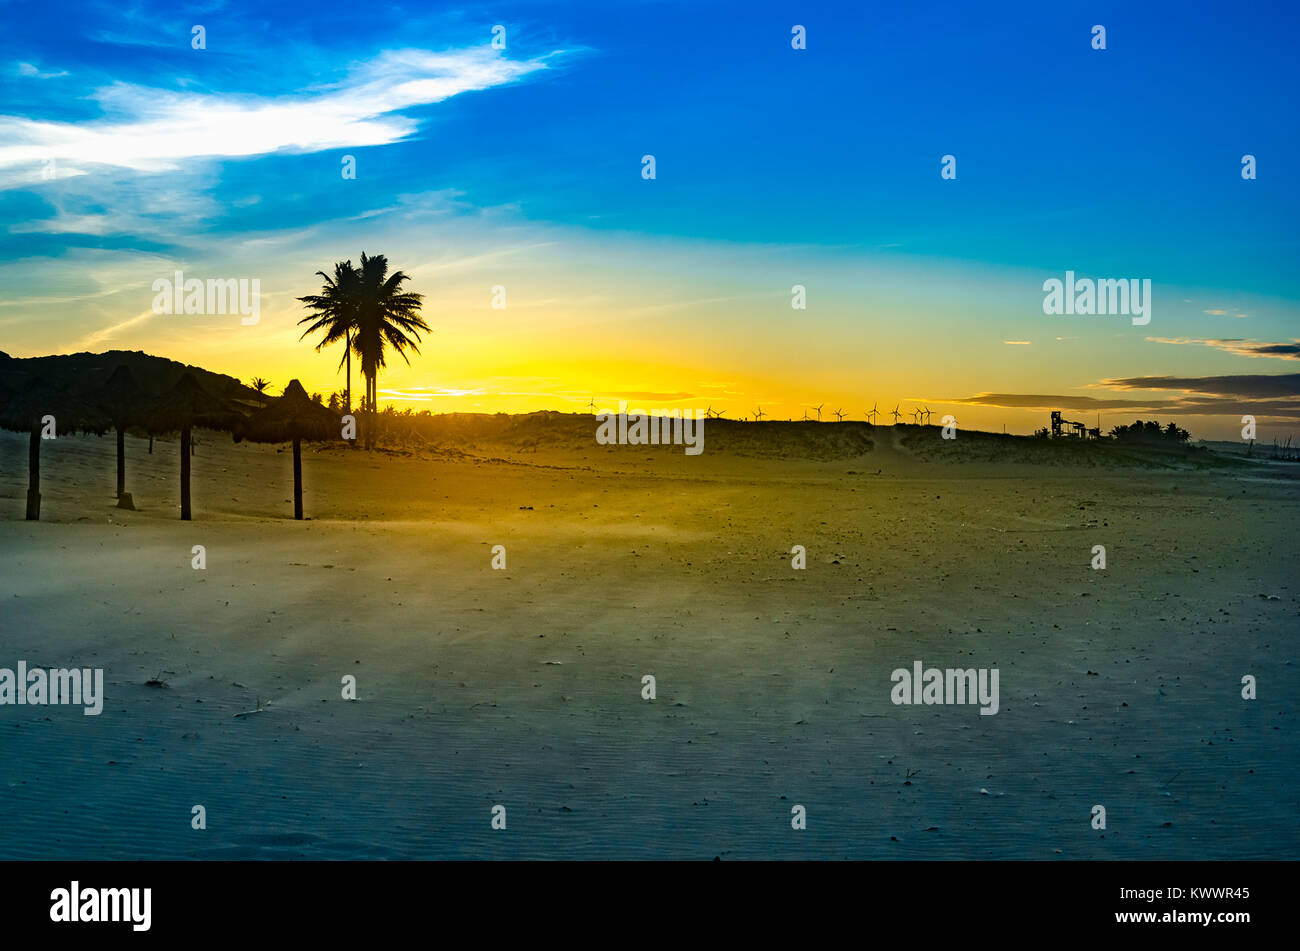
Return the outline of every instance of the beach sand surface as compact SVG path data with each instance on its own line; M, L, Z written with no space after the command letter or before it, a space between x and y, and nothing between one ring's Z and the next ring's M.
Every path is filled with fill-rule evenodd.
M113 438L65 437L43 445L43 521L24 522L27 437L0 432L0 666L104 668L106 701L99 717L70 706L0 706L0 859L306 858L373 859L1224 859L1300 857L1296 649L1300 603L1295 545L1300 488L1291 468L1033 464L986 441L966 458L932 429L791 426L777 443L731 423L695 458L676 447L600 446L556 440L467 441L402 453L307 447L304 458L306 521L292 520L290 453L201 432L194 462L194 521L179 521L178 441L127 439L128 484L138 511L115 508ZM894 705L891 671L924 666L999 669L999 712L986 717L973 705ZM1258 700L1242 700L1242 676L1258 678ZM1091 569L1093 545L1106 546L1107 569ZM1093 805L1105 805L1107 829L1091 828ZM793 806L806 807L807 829L791 829ZM656 678L656 700L641 699L643 676ZM794 545L806 546L807 568L791 568ZM342 699L344 677L356 677L356 701ZM191 568L193 546L205 547L206 569ZM206 809L206 829L191 828L193 806ZM506 569L492 569L494 545L505 546ZM506 829L490 825L496 804L506 807Z

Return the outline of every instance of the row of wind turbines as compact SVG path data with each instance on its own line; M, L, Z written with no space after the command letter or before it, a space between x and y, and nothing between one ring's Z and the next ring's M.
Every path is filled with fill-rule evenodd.
M933 413L928 408L918 406L910 414L914 424L928 424ZM809 409L815 413L815 421L822 422L822 414L825 404L823 403L805 410L801 421L814 421L814 417L809 415ZM714 410L710 404L706 411L706 419L724 419L727 415L725 410ZM872 409L866 412L866 419L875 427L878 416L878 403L873 403ZM895 409L890 413L896 425L905 414L900 412L900 404L896 404ZM763 412L760 405L755 409L753 420L760 423L768 414ZM843 422L847 414L840 408L832 413L839 422ZM593 397L589 404L589 408L594 415L596 409L596 402ZM748 416L743 416L737 421L744 422L751 421ZM793 417L786 420L793 423Z
M916 407L910 415L914 424L928 424L933 412L926 407ZM868 422L874 426L879 415L878 410L878 403L873 403L872 409L865 414ZM900 404L896 404L895 409L888 414L893 417L894 425L898 424L900 418L907 414L900 412ZM821 422L824 403L810 408L815 414L815 421ZM833 412L838 422L843 422L846 415L841 408ZM814 417L810 416L808 410L805 410L801 421L813 421Z

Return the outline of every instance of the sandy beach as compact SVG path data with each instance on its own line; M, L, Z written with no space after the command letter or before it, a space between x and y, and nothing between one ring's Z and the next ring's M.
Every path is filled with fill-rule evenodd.
M6 706L0 719L0 858L1232 859L1300 857L1295 635L1300 631L1294 532L1300 497L1294 466L1089 464L1075 457L1034 458L992 438L940 444L937 427L710 423L707 451L689 458L677 447L595 446L589 419L551 414L510 424L466 422L439 444L401 452L308 448L303 458L306 522L291 520L289 456L281 446L234 444L228 434L200 432L193 473L195 521L178 521L177 441L127 438L127 481L138 511L115 508L112 438L62 437L43 447L43 520L23 522L27 437L0 432L0 666L103 667L107 694L99 717L70 706ZM1000 669L1000 709L892 704L890 672L919 660L927 666ZM1242 676L1258 678L1258 700L1242 700ZM1093 804L1106 806L1107 829L1090 828ZM1106 546L1107 569L1090 568L1093 545ZM807 830L791 829L793 806L806 807ZM807 569L792 569L792 546L806 546ZM490 826L495 804L507 807L507 829ZM207 829L191 828L192 806L206 808ZM346 675L356 677L356 702L340 696ZM643 676L656 678L656 699L641 699ZM206 569L191 568L194 545L205 546ZM507 568L492 569L494 545L505 546Z

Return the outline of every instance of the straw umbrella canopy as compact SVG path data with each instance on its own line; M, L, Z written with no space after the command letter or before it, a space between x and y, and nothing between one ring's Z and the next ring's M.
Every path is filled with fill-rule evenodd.
M298 521L303 518L301 457L301 440L324 441L341 438L341 419L337 414L311 400L297 379L290 381L282 396L265 408L253 414L236 427L235 440L246 438L253 442L272 443L292 442L293 455L294 497L294 516Z
M125 458L124 435L127 427L146 424L146 403L143 393L129 368L123 364L117 366L107 380L89 394L89 398L108 420L116 431L117 443L117 496L120 500L125 493Z
M151 403L143 413L149 433L160 434L179 431L181 436L181 520L191 520L190 474L191 470L191 428L230 429L238 419L238 414L226 401L213 396L205 390L189 372L183 374L174 386Z
M11 391L0 411L0 428L29 433L29 484L26 513L27 520L38 520L40 516L40 449L46 417L52 418L53 437L57 437L59 431L72 432L78 430L101 433L105 430L107 420L88 406L42 378L36 378L15 391Z

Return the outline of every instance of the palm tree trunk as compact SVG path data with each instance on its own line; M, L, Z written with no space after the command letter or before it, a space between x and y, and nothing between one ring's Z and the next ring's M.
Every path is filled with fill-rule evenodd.
M296 436L292 440L294 488L294 516L296 520L303 520L302 476L300 438Z
M40 510L40 463L39 459L40 449L40 424L33 424L30 435L29 450L29 486L27 498L26 520L39 520Z
M191 495L190 491L191 461L190 451L191 431L189 427L184 427L181 432L181 520L191 520Z
M347 332L345 348L346 368L345 401L344 413L347 414L351 412L350 392L351 374L351 350L352 340L351 333Z
M125 464L124 441L124 428L119 425L116 429L117 451L117 496L120 500L125 491Z
M152 433L149 434L148 454L153 454L153 449L154 437Z
M375 376L373 372L366 377L366 387L367 393L366 400L367 406L366 449L371 450L374 444L374 432L377 421L377 415L375 403Z

